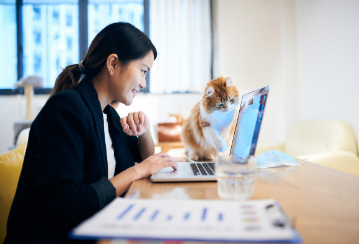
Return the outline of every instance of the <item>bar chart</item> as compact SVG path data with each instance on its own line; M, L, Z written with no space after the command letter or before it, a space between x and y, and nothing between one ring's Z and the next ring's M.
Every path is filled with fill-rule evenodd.
M146 219L151 222L155 221L157 217L161 215L162 213L160 209L151 209L144 207L143 207L138 210L133 210L135 205L134 204L130 204L118 215L117 219L120 220L125 219L126 215L130 215L133 221L142 221L146 220L144 216L141 219L141 216L145 215L147 212L149 215L149 219ZM207 208L203 208L200 212L201 215L200 218L201 221L206 221L207 213ZM191 212L187 211L188 212L183 212L183 218L182 216L183 221L190 221L191 219ZM217 217L218 222L224 221L223 220L223 214L222 212L218 212ZM173 217L173 214L167 214L165 218L167 221L171 221Z
M273 225L270 216L280 216L267 213L268 206L271 206L271 211L276 211L275 207L275 203L274 199L241 202L214 200L153 200L127 199L117 198L104 209L73 230L72 237L77 238L84 237L88 238L145 239L168 240L228 241L249 240L247 241L257 240L261 241L266 240L289 240L293 238L293 231L290 226L283 225L280 227ZM286 218L281 216L282 219Z

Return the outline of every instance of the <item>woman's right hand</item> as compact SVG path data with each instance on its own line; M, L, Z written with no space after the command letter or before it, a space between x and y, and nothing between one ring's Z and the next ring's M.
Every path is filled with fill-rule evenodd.
M156 154L149 157L140 163L134 166L137 172L139 177L138 179L147 178L151 175L157 172L166 167L171 167L175 170L177 170L178 165L176 161L169 155L162 152Z

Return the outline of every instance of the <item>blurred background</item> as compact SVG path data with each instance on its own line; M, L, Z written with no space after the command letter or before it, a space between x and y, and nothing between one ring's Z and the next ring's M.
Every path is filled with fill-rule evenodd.
M117 110L121 117L129 112L143 110L151 120L153 135L157 143L157 124L171 121L170 114L177 114L187 119L194 105L201 99L206 83L219 76L231 77L242 94L269 85L270 89L267 105L259 139L259 147L287 140L288 133L295 124L301 121L319 119L344 121L352 127L355 135L359 138L359 2L355 0L103 0L19 0L0 0L0 154L14 147L19 131L30 124L47 100L58 74L68 65L80 62L95 35L108 24L120 21L130 22L148 35L158 50L158 57L149 73L146 90L138 95L130 107L120 104ZM22 78L35 75L42 81L25 97L25 85L13 86ZM31 114L26 113L30 106Z

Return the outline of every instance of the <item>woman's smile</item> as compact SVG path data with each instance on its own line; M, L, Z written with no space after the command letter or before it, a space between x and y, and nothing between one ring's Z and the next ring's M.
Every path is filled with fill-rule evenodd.
M136 95L139 91L138 91L134 89L132 91L134 98Z

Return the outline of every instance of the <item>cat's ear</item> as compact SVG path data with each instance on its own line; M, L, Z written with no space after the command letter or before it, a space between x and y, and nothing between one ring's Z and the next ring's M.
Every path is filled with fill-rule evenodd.
M226 86L229 87L233 86L234 85L232 80L229 76L226 80Z
M214 93L214 88L210 86L209 86L207 90L206 91L206 97L212 96Z

